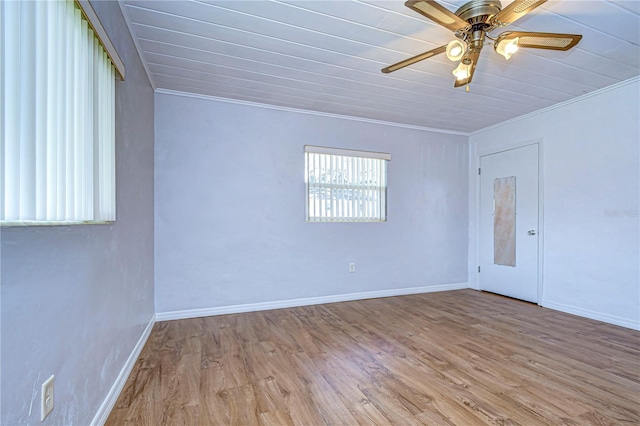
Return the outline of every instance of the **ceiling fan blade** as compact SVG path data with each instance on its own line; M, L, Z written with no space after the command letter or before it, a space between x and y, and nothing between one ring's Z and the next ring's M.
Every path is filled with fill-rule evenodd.
M459 87L464 86L471 83L480 53L480 49L476 50L471 50L468 57L471 62L471 65L469 71L469 77L465 79L456 79L453 87Z
M415 56L384 68L381 71L384 73L389 73L405 67L415 63L442 53L446 51L446 45L437 48Z
M547 1L548 0L515 0L507 6L491 19L492 24L497 25L507 25L513 22L532 11L534 9Z
M454 32L467 28L470 24L468 22L462 19L435 1L433 0L408 0L404 5Z
M567 51L576 45L581 39L583 35L554 33L530 32L507 32L499 35L498 39L507 38L507 37L511 39L518 37L518 47Z

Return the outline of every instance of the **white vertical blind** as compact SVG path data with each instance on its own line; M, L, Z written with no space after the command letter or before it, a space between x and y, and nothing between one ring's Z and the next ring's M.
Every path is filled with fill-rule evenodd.
M74 1L68 0L48 1L17 1L1 2L0 8L2 73L0 79L2 101L0 112L0 166L0 223L115 221L115 72L112 63Z
M320 147L305 146L305 179L307 194L307 221L314 222L380 222L386 220L386 188L387 184L386 167L386 161L391 159L389 154L358 151L351 151Z

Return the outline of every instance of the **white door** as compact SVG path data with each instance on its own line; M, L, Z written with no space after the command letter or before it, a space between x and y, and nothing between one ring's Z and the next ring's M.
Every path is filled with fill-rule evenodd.
M533 144L480 157L480 264L479 283L480 289L531 302L538 302L538 208L538 193L539 189L538 172L538 144Z

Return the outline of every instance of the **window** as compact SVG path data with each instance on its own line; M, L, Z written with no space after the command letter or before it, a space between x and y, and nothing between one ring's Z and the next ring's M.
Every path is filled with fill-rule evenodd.
M2 1L0 7L0 22L2 26L0 86L1 99L0 120L0 225L28 224L64 224L91 221L115 221L115 76L124 77L124 67L87 0L64 1Z
M381 222L386 221L386 192L387 178L386 169L387 161L391 159L390 154L383 153L338 149L306 145L305 150L305 180L307 195L306 219L310 222Z

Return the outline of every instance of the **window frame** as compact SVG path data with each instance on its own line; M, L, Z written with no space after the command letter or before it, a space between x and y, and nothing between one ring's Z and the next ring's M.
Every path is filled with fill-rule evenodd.
M387 162L391 160L391 154L380 152L335 148L311 145L304 145L305 163L304 173L305 189L305 221L311 223L378 223L387 221ZM319 216L312 214L311 210L317 210L323 204L322 196L318 202L320 206L312 207L312 201L310 196L312 188L321 191L330 190L332 195L329 200L330 208L324 210L331 210L333 206L333 199L339 197L343 201L337 204L331 216ZM330 157L317 157L317 165L325 171L320 173L325 177L327 166L332 180L337 179L337 176L348 176L349 181L340 183L326 182L314 184L310 182L312 170L309 159L316 155L328 156ZM346 195L351 201L344 201L345 191L350 195ZM359 175L360 179L353 180L354 175ZM329 167L322 161L330 161ZM356 201L368 198L364 203Z
M115 80L124 80L125 67L93 8L88 0L66 0L36 7L11 11L5 3L0 7L0 17L3 21L11 16L20 17L20 24L12 32L3 25L4 43L12 43L14 33L21 41L24 36L28 42L13 51L12 56L2 56L3 69L0 75L3 110L19 104L22 115L29 111L36 99L44 99L55 106L66 94L48 87L54 79L51 72L80 76L67 91L75 100L65 117L66 123L79 123L67 128L51 107L37 109L39 114L26 125L21 124L6 131L5 116L0 117L0 162L5 166L0 179L0 226L42 226L110 223L116 221L116 202L115 119L116 97ZM23 51L43 38L67 44L61 53L72 56L73 61L57 59L58 54L31 48L34 63L40 80L25 83L26 79L19 80L35 98L28 98L21 91L17 97L5 93L5 85L11 83L11 73L7 77L4 67L10 66L17 57L20 62L15 67L24 67ZM74 133L71 143L50 130L52 125ZM20 137L17 141L10 135L19 134L25 131L39 133L38 139ZM93 105L92 113L78 115L85 105ZM74 160L69 163L65 160L59 161L66 155L71 155ZM71 37L76 46L68 50ZM73 28L59 25L72 22ZM14 164L11 171L7 172L8 164ZM101 61L100 72L96 61ZM69 175L73 181L69 188ZM71 150L69 154L64 154L64 150ZM50 41L47 50L52 50ZM14 165L17 157L20 164ZM23 208L23 199L28 200ZM60 69L58 63L65 63Z

